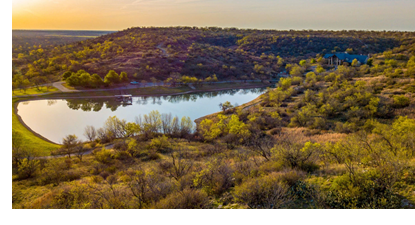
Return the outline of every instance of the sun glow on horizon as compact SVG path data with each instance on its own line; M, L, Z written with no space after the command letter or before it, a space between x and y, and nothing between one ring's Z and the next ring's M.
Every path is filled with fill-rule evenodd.
M13 11L17 11L21 10L26 6L31 5L29 4L35 2L35 0L12 0L12 13Z
M329 29L333 30L350 29L373 30L415 30L415 15L413 11L415 7L415 0L384 0L380 1L370 0L354 0L335 2L327 0L317 0L313 1L305 0L242 0L238 1L232 0L156 0L152 1L140 0L13 0L12 5L12 29L49 29L72 30L121 30L129 27L146 26L212 26L269 29Z

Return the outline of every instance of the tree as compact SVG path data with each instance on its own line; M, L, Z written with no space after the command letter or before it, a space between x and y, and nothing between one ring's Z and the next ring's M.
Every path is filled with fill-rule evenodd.
M68 78L72 75L72 72L70 71L66 71L62 76L62 80L66 80Z
M218 82L218 79L215 73L212 77L212 81L214 82Z
M95 140L97 135L95 127L89 125L85 127L84 132L84 136L91 142Z
M127 123L125 119L121 120L115 116L110 116L106 121L104 125L105 132L108 136L111 139L120 138L124 137L126 133L126 129L125 128Z
M278 86L282 88L283 92L284 91L291 87L292 80L290 79L292 78L281 78L278 84Z
M170 144L169 140L167 136L163 135L163 136L151 139L150 146L156 150L159 151L167 149L170 145Z
M79 85L83 86L84 87L92 86L91 85L91 77L89 73L85 72L86 73L82 73L79 77Z
M40 88L42 84L46 83L46 79L44 77L40 76L37 76L31 79L37 90L40 91Z
M191 117L185 117L185 116L181 118L180 129L181 137L185 138L186 137L190 135L193 131L193 121L189 118Z
M204 119L200 124L198 127L200 133L205 141L210 141L208 142L215 140L216 138L222 134L222 132L218 125L211 120L209 119Z
M28 154L26 156L21 162L18 168L18 170L19 178L22 179L29 178L33 176L36 172L40 164L39 160L36 159L37 154L31 154L30 153L35 151L30 150L26 152L30 154Z
M225 101L227 102L221 103L220 102L219 106L223 112L224 113L229 109L233 108L234 107L229 101Z
M25 94L27 90L31 85L31 82L27 79L25 79L21 81L19 85L20 89L24 89L23 90Z
M19 132L15 130L12 130L12 150L13 166L18 167L20 164L24 154L24 139L23 135Z
M316 74L314 72L310 72L306 74L306 78L305 82L308 86L312 87L316 84L317 80Z
M323 67L319 65L318 67L317 65L316 72L319 74L321 74L326 71Z
M126 72L121 72L120 75L120 82L124 83L128 83L129 81L129 80L128 76Z
M305 68L307 64L307 61L305 60L301 60L299 63L299 65Z
M351 66L356 67L361 63L356 59L354 59L351 64Z
M170 155L171 157L171 161L167 162L163 162L159 164L160 167L163 172L169 177L173 178L177 181L179 181L181 177L182 177L189 173L194 163L190 160L186 160L184 157L184 150L180 149Z
M94 88L104 85L104 82L102 78L97 74L93 74L91 77L90 82L91 82L91 86L96 87Z
M263 157L268 161L270 160L272 156L272 152L271 150L274 146L275 140L270 136L266 134L259 130L253 130L248 138L244 139L243 145L246 147L251 151Z
M118 74L113 70L110 70L107 75L106 75L104 79L104 83L109 85L112 84L116 84L120 82L120 78Z
M63 143L62 152L70 158L71 158L71 155L74 151L76 146L80 144L81 143L76 135L68 135L64 138L63 139Z

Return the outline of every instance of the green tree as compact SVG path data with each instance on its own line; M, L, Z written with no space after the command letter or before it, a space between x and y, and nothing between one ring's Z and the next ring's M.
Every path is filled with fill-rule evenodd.
M110 70L107 75L106 75L104 79L104 83L109 85L114 84L116 84L120 82L120 78L118 74L113 70Z
M234 107L229 101L225 101L227 102L221 103L220 102L219 106L224 113L228 110Z
M359 65L359 61L356 59L354 59L351 64L351 66L356 67Z
M288 90L291 86L292 81L291 78L281 78L278 84L278 86L282 88L283 92L284 91Z
M126 72L121 72L120 75L120 82L124 83L128 83L129 81L129 80L128 76Z
M104 82L102 78L97 74L93 74L91 77L90 82L91 82L91 86L96 87L94 88L104 85Z

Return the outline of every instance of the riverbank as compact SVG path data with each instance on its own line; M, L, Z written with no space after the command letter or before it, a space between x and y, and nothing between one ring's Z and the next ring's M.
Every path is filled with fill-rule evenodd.
M206 85L193 89L187 86L181 87L162 87L162 86L120 90L96 91L80 92L57 92L43 95L39 96L31 96L29 100L38 99L51 99L74 98L106 98L121 94L130 94L134 97L152 97L167 96L188 94L202 92L210 92L227 90L236 89L245 89L266 87L270 84L258 83L221 83L219 84Z
M255 99L251 101L236 107L238 109L244 110L248 110L248 109L261 103L261 98L262 94L256 98ZM221 112L215 112L217 113L210 114L199 118L194 120L194 121L197 125L201 122L206 119L212 119L218 116Z
M108 98L121 93L118 91L100 91L98 92L88 92L52 93L39 96L24 97L16 97L12 98L12 111L13 129L14 129L22 133L28 146L35 146L42 151L42 156L48 156L52 150L58 149L61 146L38 134L25 124L18 114L18 110L17 107L19 103L32 100L53 99L59 99L66 98L64 99L89 98ZM174 88L160 87L150 87L137 89L136 92L128 92L123 94L131 94L137 97L158 96L179 95L202 92L209 92L236 89L244 89L257 88L269 86L269 84L257 83L222 83L220 84L205 85L196 89L192 89L188 87L178 87ZM247 105L245 104L241 106Z
M30 100L31 99L21 98L19 99L12 99L12 129L19 132L23 135L25 145L29 147L30 148L35 148L39 151L42 156L45 156L50 155L50 152L59 148L60 148L60 145L56 144L33 131L31 128L26 125L18 114L17 107L18 104L22 101Z

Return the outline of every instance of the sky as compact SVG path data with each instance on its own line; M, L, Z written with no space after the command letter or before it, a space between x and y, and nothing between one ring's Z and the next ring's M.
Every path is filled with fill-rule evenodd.
M196 26L201 27L210 26L285 30L289 29L340 30L394 30L415 31L415 0L12 0L12 29L45 29L68 30L122 30L130 27L153 26Z

